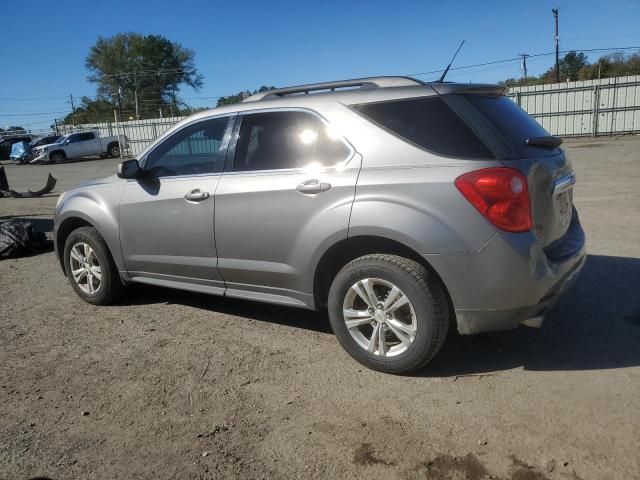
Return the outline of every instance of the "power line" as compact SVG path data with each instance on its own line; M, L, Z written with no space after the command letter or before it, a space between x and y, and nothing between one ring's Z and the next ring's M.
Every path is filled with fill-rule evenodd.
M449 70L457 71L475 68L505 64L521 61L522 56L510 58L454 67ZM624 47L596 48L590 49L573 49L560 51L557 53L581 52L585 53L596 52L621 52L631 50L640 50L640 46L626 46ZM164 69L162 70L143 70L135 72L127 72L104 76L111 77L125 77L129 75L146 75L162 73L186 73L182 70L178 69ZM32 101L65 100L70 97L0 97L0 101ZM64 111L52 111L50 112L27 112L11 114L0 114L0 117L9 117L32 116L59 114L67 114L70 112ZM210 100L222 98L228 96L236 95L236 92L228 95L202 96L183 97L183 100ZM160 99L141 99L138 101L147 103L149 108L153 105L165 105L166 103ZM431 70L431 71L406 74L409 76L417 77L431 74L442 73L444 69ZM539 58L554 55L556 52L545 52L544 53L530 54L526 58ZM83 96L94 100L100 98L100 95L91 96L85 95Z
M640 50L640 46L631 46L627 47L598 48L594 49L575 49L560 51L559 53L581 52L585 53L601 51L611 51L632 50L636 49ZM453 67L449 70L459 70L485 66L511 62L520 61L520 57L514 57L514 58L492 61L469 65ZM443 72L444 68L442 69L434 70L426 72L415 73L407 74L407 76L421 76ZM534 54L529 55L529 58L534 57L541 57L555 55L555 50L554 52L550 52Z
M63 100L67 98L68 97L1 97L0 101L32 101L53 100Z
M43 115L60 114L66 114L70 112L64 111L57 111L55 112L37 112L13 114L0 114L0 117L12 117L31 116L39 116Z

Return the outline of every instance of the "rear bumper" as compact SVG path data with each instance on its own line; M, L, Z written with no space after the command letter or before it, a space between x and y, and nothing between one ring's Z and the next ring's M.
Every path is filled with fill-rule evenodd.
M572 251L563 250L563 257L550 259L531 232L515 234L501 232L495 235L480 251L467 254L429 255L424 256L441 277L450 294L455 311L459 333L467 334L516 328L522 321L532 320L527 324L540 324L544 316L562 294L575 280L586 262L586 254L584 234L576 216L568 234Z

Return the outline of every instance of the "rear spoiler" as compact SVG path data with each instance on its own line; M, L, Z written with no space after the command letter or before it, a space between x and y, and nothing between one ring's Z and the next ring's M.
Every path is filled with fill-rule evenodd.
M488 84L473 84L467 85L456 83L444 83L440 84L432 83L429 85L439 94L474 94L493 95L498 96L506 94L508 87Z

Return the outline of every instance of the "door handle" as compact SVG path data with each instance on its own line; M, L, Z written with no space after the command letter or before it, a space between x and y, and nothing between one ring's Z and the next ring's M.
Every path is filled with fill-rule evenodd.
M296 187L297 191L303 194L316 194L328 191L331 187L330 183L321 182L316 179L312 179L301 183Z
M209 196L209 192L202 191L199 189L195 189L185 194L184 198L188 201L193 202L199 202L205 200L210 197Z

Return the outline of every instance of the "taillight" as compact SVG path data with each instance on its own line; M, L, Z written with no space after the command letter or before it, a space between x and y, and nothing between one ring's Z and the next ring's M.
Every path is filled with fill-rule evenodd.
M519 171L509 168L499 167L478 170L462 175L455 180L455 185L472 205L477 209L492 223L500 229L511 232L524 232L532 229L532 222L530 204L526 179Z

